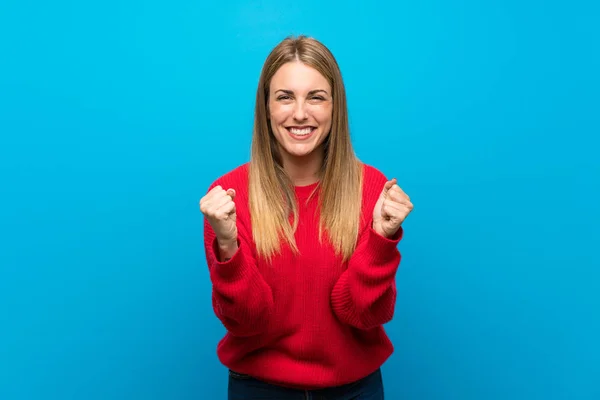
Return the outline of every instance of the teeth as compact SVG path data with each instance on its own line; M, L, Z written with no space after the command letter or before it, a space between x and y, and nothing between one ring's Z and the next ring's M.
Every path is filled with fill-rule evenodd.
M294 128L290 128L290 132L296 135L308 135L312 130L312 128L308 127L310 128L298 129Z

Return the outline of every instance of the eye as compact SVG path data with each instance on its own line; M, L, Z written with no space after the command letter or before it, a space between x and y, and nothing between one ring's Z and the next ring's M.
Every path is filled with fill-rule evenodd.
M311 99L318 100L326 100L321 96L315 96Z
M287 95L281 95L277 97L277 100L289 100L291 97Z

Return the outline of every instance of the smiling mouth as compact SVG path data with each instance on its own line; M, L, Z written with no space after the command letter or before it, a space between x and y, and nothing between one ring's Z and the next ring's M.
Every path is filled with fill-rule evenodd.
M311 126L304 126L300 127L288 127L286 128L292 135L297 136L307 136L309 135L316 130L316 128Z

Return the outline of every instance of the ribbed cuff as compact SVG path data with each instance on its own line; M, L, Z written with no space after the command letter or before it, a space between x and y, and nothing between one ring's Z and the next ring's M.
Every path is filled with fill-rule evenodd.
M403 237L403 229L401 226L398 230L392 237L388 238L381 235L374 230L370 224L368 235L366 251L369 255L364 254L372 264L380 264L389 262L392 258L396 257L396 247Z
M227 280L236 280L247 274L245 258L243 252L244 251L243 246L239 238L237 239L238 248L229 260L223 261L219 261L219 246L218 241L215 237L212 244L213 258L215 260L214 271L220 278Z

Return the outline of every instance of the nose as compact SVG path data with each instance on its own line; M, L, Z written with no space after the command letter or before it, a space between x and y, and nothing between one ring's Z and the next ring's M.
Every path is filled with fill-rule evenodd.
M295 106L294 109L294 116L293 114L294 119L298 121L302 121L307 119L307 115L304 107L304 103L300 101L298 101Z

